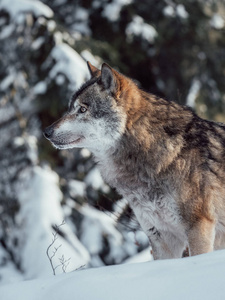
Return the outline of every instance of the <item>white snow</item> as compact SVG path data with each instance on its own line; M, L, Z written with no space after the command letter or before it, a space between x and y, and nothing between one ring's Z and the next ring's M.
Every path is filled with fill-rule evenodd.
M36 95L41 94L45 94L47 90L47 86L46 82L42 81L40 81L34 86L33 91Z
M68 184L70 196L73 198L77 197L78 196L85 197L86 195L86 186L84 182L82 181L77 181L79 180L70 179Z
M87 61L90 61L92 65L93 65L98 68L99 68L102 61L101 60L99 57L93 55L89 50L86 49L84 50L79 54Z
M123 262L126 258L137 254L138 248L135 242L134 238L130 237L127 233L121 233L117 228L117 221L114 217L114 214L109 212L100 211L88 205L80 205L70 199L66 199L66 207L67 215L71 214L71 209L75 209L82 217L81 223L79 229L79 238L81 242L85 247L89 251L91 258L90 262L88 266L95 267L103 266L105 264L110 264L119 263ZM104 263L102 260L101 253L106 252L104 256ZM73 186L79 185L77 181L73 181ZM70 223L71 227L74 226Z
M100 189L101 190L106 193L110 192L109 191L109 189L108 185L105 184L100 173L99 169L96 167L94 167L87 175L84 180L86 184L90 186L96 190Z
M113 1L105 6L103 11L102 14L105 17L109 19L107 20L113 21L117 21L120 15L120 12L123 6L132 3L132 0L113 0ZM98 1L94 1L96 6L98 5Z
M123 257L122 248L122 241L123 239L121 234L115 227L115 223L111 217L103 212L97 210L87 205L81 207L80 211L85 217L82 222L81 226L81 230L82 234L80 239L82 243L88 250L91 255L96 255L96 256L104 250L103 238L107 236L110 244L111 251L116 251L118 252L110 255L120 261L121 261L121 254Z
M151 43L154 42L154 41L158 34L157 33L154 27L144 22L143 18L139 16L135 15L137 16L134 16L132 22L129 23L126 29L126 33L128 37L128 38L132 40L133 36L140 36L147 41Z
M89 14L87 9L77 6L75 13L75 21L71 26L72 29L77 31L81 33L82 34L86 35L90 35L91 31L88 25Z
M176 8L176 10L177 16L178 16L183 19L187 19L189 15L184 6L185 5L179 4L178 4Z
M49 18L53 17L53 11L46 5L39 1L35 0L1 0L0 3L0 10L4 10L7 11L14 20L17 19L18 15L25 12L32 12L36 17L43 16Z
M31 47L32 50L38 50L45 42L45 41L44 37L40 36L42 37L39 37L35 40L32 42Z
M174 5L176 4L172 3L164 7L163 12L164 15L168 17L176 17L176 16L182 19L187 19L189 16L188 12L186 10L184 5L182 4Z
M172 5L168 5L164 7L163 12L164 15L170 17L174 17L175 15L175 10L173 6Z
M50 54L50 58L51 57L56 60L56 62L53 67L49 73L50 78L56 78L58 74L64 74L67 78L71 84L70 89L74 90L80 86L87 78L89 76L87 67L86 63L76 51L68 45L64 43L61 43L56 45L53 49Z
M147 248L141 252L131 257L126 260L125 261L124 263L128 264L135 263L148 262L152 260L153 260L153 258L150 251L151 251L150 247Z
M11 262L9 258L9 254L2 248L4 247L0 247L0 264L1 268L0 277L0 282L1 286L3 284L14 283L18 281L22 281L23 279L22 275L17 269L16 271L15 265ZM7 260L7 264L6 262Z
M56 81L56 84L59 85L63 85L65 82L65 76L62 74L57 74L56 79L55 77Z
M86 148L82 148L80 152L80 153L83 158L89 158L91 156L91 152L87 149Z
M201 85L200 81L196 78L195 77L192 81L191 86L188 93L186 101L186 105L187 105L193 108L195 107L195 101L197 97L201 87Z
M210 25L214 28L216 29L220 29L224 28L225 24L225 18L218 14L214 14L210 21Z
M47 27L50 32L54 31L56 28L56 22L53 20L49 20L47 23Z
M3 91L5 90L14 82L16 74L15 73L11 68L9 71L9 75L8 75L1 81L0 86L0 90L4 90Z
M201 300L224 299L225 291L224 279L225 261L225 251L218 251L213 253L201 255L193 257L174 260L164 260L141 263L120 265L114 266L83 270L61 275L48 277L19 283L4 285L0 287L0 291L1 299L8 300L14 300L18 298L25 300L47 300L51 299L58 300L64 299L65 300L75 299L80 300L86 299L99 300L113 300L118 299L127 300L136 299L147 300L151 299L156 300Z
M10 35L15 31L15 27L14 24L9 24L8 26L4 26L0 33L0 40L4 39L9 38Z

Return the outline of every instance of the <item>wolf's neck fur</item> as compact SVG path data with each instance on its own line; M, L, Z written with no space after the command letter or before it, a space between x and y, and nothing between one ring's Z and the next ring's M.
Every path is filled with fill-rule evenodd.
M123 135L114 148L100 156L97 160L99 163L102 174L105 180L112 185L117 188L121 183L126 181L127 174L129 174L129 180L131 180L133 174L135 178L133 181L140 185L141 178L157 177L161 173L166 172L170 165L176 160L185 144L182 133L188 124L193 119L193 114L190 110L175 103L164 100L143 92L141 92L142 101L136 101L137 105L132 107L127 106L128 112L128 117L126 129Z

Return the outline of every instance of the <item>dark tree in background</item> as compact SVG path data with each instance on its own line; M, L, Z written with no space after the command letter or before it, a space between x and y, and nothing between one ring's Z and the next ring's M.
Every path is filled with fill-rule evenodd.
M115 192L103 182L87 150L57 151L42 136L42 129L62 115L72 94L89 77L85 60L89 60L99 68L104 61L138 82L142 88L161 97L191 106L203 117L225 122L225 0L140 0L54 0L33 1L17 0L0 0L0 173L0 280L5 278L4 268L8 270L10 264L23 278L31 278L42 274L31 261L31 257L40 258L40 267L45 258L45 251L51 240L51 230L64 221L50 216L61 215L70 225L71 230L62 228L61 237L67 245L73 245L73 250L67 250L77 257L77 268L82 260L89 266L119 263L146 247L147 243L144 238L140 239L138 247L127 237L126 230L139 230L131 211ZM118 225L112 222L113 216L122 213L120 220L126 222L125 227L118 229ZM45 214L46 208L37 207L37 203L47 204L52 201L52 212L48 218ZM46 181L51 193L47 195ZM89 209L83 205L87 202L90 204ZM53 206L59 210L56 215ZM109 219L105 219L106 214L110 214ZM33 246L36 240L39 246Z
M171 100L177 101L183 104L187 103L195 107L198 112L203 116L220 120L224 119L222 115L224 111L224 97L225 87L224 83L225 53L224 25L225 11L225 4L223 0L211 1L196 0L160 1L149 0L117 1L82 1L68 1L60 6L55 5L50 1L46 1L53 9L60 20L69 30L73 28L74 24L84 24L84 16L86 12L86 20L89 30L81 30L83 37L76 46L79 50L89 48L93 54L99 56L110 64L129 76L139 81L143 88ZM145 31L148 24L155 28L156 34L152 39ZM76 10L78 7L84 9L75 15L75 19L71 21L72 17L68 12ZM129 35L129 25L132 21L136 27ZM116 3L121 3L119 7L116 8Z

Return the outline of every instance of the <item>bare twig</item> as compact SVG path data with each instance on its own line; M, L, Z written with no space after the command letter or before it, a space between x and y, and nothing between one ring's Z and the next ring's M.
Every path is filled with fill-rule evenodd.
M52 232L52 236L53 236L51 244L48 247L46 251L47 256L49 260L53 271L53 275L56 275L56 269L61 266L62 267L62 271L65 273L68 266L71 258L67 259L64 258L64 255L60 258L59 259L60 264L54 267L53 260L57 252L62 245L59 245L57 248L55 245L52 251L52 254L50 254L50 251L54 244L58 238L59 230L60 232L59 228L65 224L65 223L64 219L63 221L60 225L56 225L54 226L55 232Z

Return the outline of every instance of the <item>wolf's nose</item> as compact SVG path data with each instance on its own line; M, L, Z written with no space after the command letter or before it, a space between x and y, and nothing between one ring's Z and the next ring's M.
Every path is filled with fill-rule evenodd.
M45 138L50 139L52 135L54 130L53 130L52 126L47 127L43 132L43 136L44 134Z

